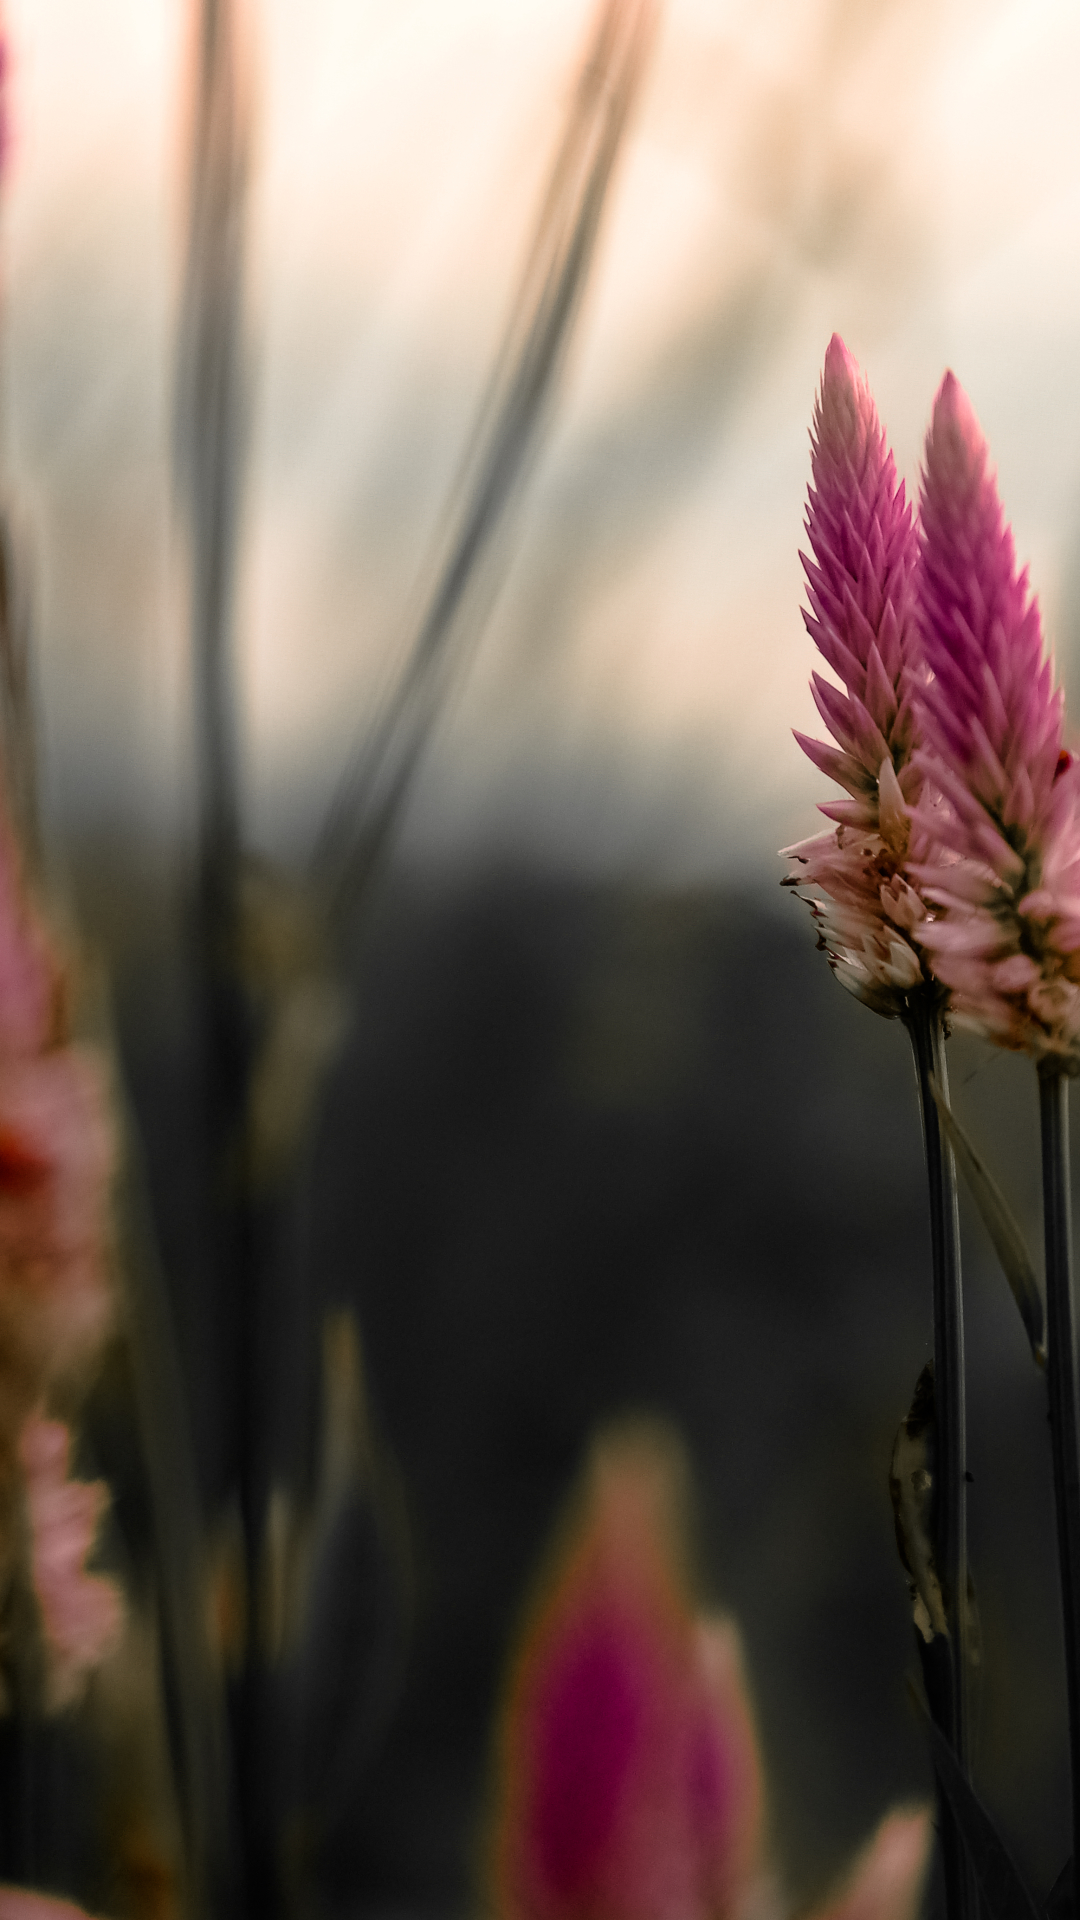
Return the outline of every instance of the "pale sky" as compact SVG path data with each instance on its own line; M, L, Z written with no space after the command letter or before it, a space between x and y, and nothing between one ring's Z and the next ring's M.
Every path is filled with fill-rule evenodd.
M814 387L834 327L862 362L910 483L940 374L950 364L975 401L1067 680L1080 629L1080 292L1080 14L1061 0L672 0L617 178L593 283L549 440L516 520L508 574L467 683L440 730L409 814L412 844L461 855L511 845L631 870L684 875L775 871L774 848L811 831L823 783L791 742L790 726L812 724L798 560ZM484 382L592 11L581 0L250 0L261 106L251 229L252 433L237 634L251 831L269 845L297 841L315 820L415 605L415 588ZM182 227L182 86L189 17L178 0L7 0L13 141L4 215L3 451L5 491L32 557L50 788L60 806L167 824L180 819L187 750L185 640L169 499L170 362Z

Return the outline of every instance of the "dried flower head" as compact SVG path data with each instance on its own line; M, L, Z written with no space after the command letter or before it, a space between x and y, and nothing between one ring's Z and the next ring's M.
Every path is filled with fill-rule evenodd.
M821 805L837 829L784 850L793 867L786 881L809 900L830 962L843 984L882 1014L902 1011L907 993L924 978L916 934L926 911L907 874L911 812L919 797L922 775L916 747L922 665L912 586L919 547L912 517L867 384L840 338L834 334L827 352L812 434L812 473L806 527L814 559L803 556L810 606L803 619L822 656L843 683L843 692L817 672L811 677L812 694L835 746L795 734L813 763L843 788L847 797Z
M1080 1058L1080 776L1063 744L1063 702L1044 651L1038 606L1017 563L982 433L968 399L950 372L939 389L927 442L921 504L922 537L917 599L929 680L921 695L925 744L917 758L927 780L918 814L926 841L915 870L935 916L921 936L941 980L950 988L955 1016L1005 1046L1076 1061Z

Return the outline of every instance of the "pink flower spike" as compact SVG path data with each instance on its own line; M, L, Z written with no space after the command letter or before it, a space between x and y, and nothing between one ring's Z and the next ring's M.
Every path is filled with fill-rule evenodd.
M840 982L875 1010L890 1016L904 1011L908 993L925 978L914 932L926 916L905 869L922 775L916 754L919 688L924 675L914 604L914 577L919 548L912 518L867 383L837 334L828 347L812 433L812 477L806 526L814 558L803 557L811 604L804 623L824 658L843 683L843 692L817 673L811 677L814 701L836 745L794 736L816 766L845 790L846 798L825 802L820 810L839 824L833 833L786 852L792 864L786 883L798 889L817 919L823 947Z
M1043 644L1038 606L1017 563L986 445L973 410L952 372L940 387L927 440L922 492L918 611L929 678L921 696L925 745L917 757L927 783L916 816L922 845L913 870L926 899L937 909L922 938L940 978L951 991L955 1018L1001 1044L1045 1056L1080 1061L1080 790L1077 771L1062 746L1063 706Z
M608 1438L595 1451L581 1508L526 1632L514 1673L502 1733L492 1877L493 1908L502 1920L574 1920L587 1913L611 1920L705 1920L734 1911L761 1874L762 1790L760 1765L734 1628L696 1616L684 1574L678 1524L678 1478L670 1448L641 1432Z
M66 1479L71 1437L63 1424L35 1416L25 1426L20 1446L30 1524L32 1575L40 1609L48 1667L47 1700L54 1711L79 1699L90 1673L113 1651L119 1640L123 1617L119 1592L112 1581L87 1572L85 1567L108 1496L104 1483L86 1483Z
M829 343L812 432L812 486L806 524L814 561L802 557L808 580L810 611L803 616L809 633L847 691L842 694L814 675L815 697L825 723L840 748L859 766L866 795L865 827L876 828L878 778L883 757L888 753L896 773L909 760L914 742L913 690L919 671L919 643L914 621L913 578L918 549L911 514L867 384L838 334Z
M918 1920L929 1860L932 1831L930 1810L923 1808L889 1814L853 1866L841 1890L812 1916L812 1920Z
M1029 594L1026 572L1017 572L1012 534L1005 521L986 445L968 398L950 371L939 388L928 438L921 507L922 551L919 575L919 611L927 665L936 680L924 703L930 747L965 774L970 791L1004 828L1018 824L1008 803L1011 788L1022 772L1046 804L1061 754L1062 701L1045 669L1038 604Z

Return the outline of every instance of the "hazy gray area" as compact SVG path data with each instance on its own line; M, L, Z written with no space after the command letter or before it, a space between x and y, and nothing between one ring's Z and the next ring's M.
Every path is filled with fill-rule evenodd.
M670 0L651 74L615 184L592 286L550 434L499 556L500 593L414 791L405 830L412 851L458 859L499 849L654 875L774 874L774 848L811 830L819 784L788 733L811 719L798 564L812 398L827 337L838 327L868 371L909 481L940 372L951 363L973 396L1000 467L1002 489L1067 671L1077 622L1080 378L1073 342L1080 303L1080 177L1072 87L1080 28L1065 4ZM245 770L253 834L276 847L302 847L416 617L418 591L495 347L590 15L581 5L266 0L250 12L260 109L250 240L250 453L236 625ZM171 0L13 0L13 144L6 194L5 481L33 559L50 796L67 822L183 833L188 754L183 566L170 515L171 366L183 207L185 10Z

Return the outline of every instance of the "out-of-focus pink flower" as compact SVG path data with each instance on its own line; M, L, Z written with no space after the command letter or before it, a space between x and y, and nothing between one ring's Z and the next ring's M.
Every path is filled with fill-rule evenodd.
M48 1670L47 1703L54 1710L78 1700L89 1675L116 1646L123 1625L120 1595L111 1580L87 1572L86 1564L108 1496L104 1483L87 1483L67 1479L71 1435L62 1423L35 1416L24 1426L20 1446L30 1526L32 1578L40 1610Z
M107 1326L112 1305L108 1271L108 1216L114 1150L102 1066L89 1050L68 1043L64 971L35 909L11 828L0 801L0 1600L20 1554L19 1505L59 1515L59 1497L47 1496L40 1459L36 1483L23 1485L30 1466L19 1441L35 1432L31 1417L59 1388L69 1395L76 1376L95 1353ZM106 1602L112 1606L112 1590L101 1582L85 1586L83 1612L67 1621L71 1648L80 1620L102 1627ZM66 1493L69 1532L78 1514L96 1513L96 1492L75 1488ZM41 1595L50 1594L56 1622L64 1591L79 1591L36 1580Z
M81 1048L66 1047L28 1059L0 1062L0 1322L41 1383L60 1374L98 1342L111 1310L106 1267L107 1206L114 1154L103 1077L96 1057Z
M843 692L817 672L810 681L816 705L836 746L795 735L813 763L845 790L845 798L824 803L820 810L837 823L836 830L784 850L793 867L787 879L811 903L825 951L842 983L881 1013L897 1013L924 971L914 934L926 912L907 876L911 811L919 796L922 774L915 752L923 667L914 607L914 574L919 549L912 517L868 387L839 336L833 335L827 353L812 434L812 473L806 526L814 558L803 557L811 606L803 619L821 654L843 683Z
M524 1638L503 1724L492 1889L496 1913L511 1920L714 1920L740 1911L762 1869L762 1782L756 1742L733 1627L695 1615L673 1520L673 1462L663 1446L641 1435L609 1439L595 1451L582 1508Z
M921 887L937 911L920 936L940 979L951 989L954 1016L1009 1047L1077 1059L1080 1041L1080 773L1063 747L1063 700L1044 652L1038 607L1018 566L982 433L966 395L948 372L937 395L927 446L921 505L922 540L918 602L929 681L922 694L925 746L917 757L927 781L917 817L929 843L914 867Z
M92 1920L83 1909L64 1899L16 1887L0 1886L0 1920Z
M930 1810L926 1808L896 1811L885 1818L837 1891L813 1916L813 1920L918 1920L929 1861L932 1833Z
M579 1502L529 1616L512 1672L500 1729L495 1817L488 1860L490 1908L496 1920L775 1920L787 1910L764 1850L764 1778L736 1630L730 1622L700 1614L686 1565L682 1457L672 1438L650 1427L611 1433L595 1446ZM930 1812L923 1810L888 1817L818 1920L916 1920L930 1837Z

